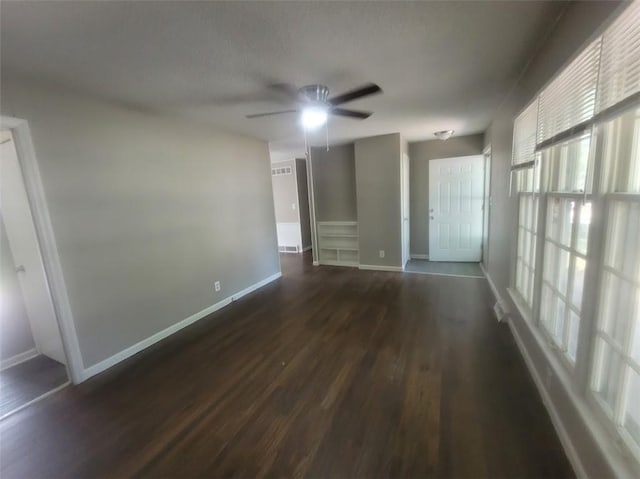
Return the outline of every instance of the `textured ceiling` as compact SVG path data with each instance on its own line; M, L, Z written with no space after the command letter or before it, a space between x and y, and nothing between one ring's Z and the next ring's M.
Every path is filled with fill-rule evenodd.
M140 108L163 111L209 122L223 128L268 140L274 159L299 155L303 150L302 134L294 114L248 120L244 115L292 106L274 98L267 85L287 81L299 85L322 82L335 94L369 81L380 84L385 94L356 101L345 106L376 112L368 120L332 119L329 128L332 143L384 133L400 132L410 141L433 138L433 131L452 128L460 135L485 131L492 115L542 36L565 6L565 2L305 2L138 2L3 2L1 6L1 57L3 71L36 76Z

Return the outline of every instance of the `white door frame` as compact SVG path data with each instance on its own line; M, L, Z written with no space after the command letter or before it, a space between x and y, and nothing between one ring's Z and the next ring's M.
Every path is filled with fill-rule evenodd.
M0 128L10 130L13 136L17 152L18 160L22 173L43 261L48 285L55 311L67 360L67 370L72 381L77 384L84 380L84 367L72 313L68 298L63 272L47 205L29 125L26 120L3 116L0 116Z
M483 217L482 256L481 263L488 269L490 256L489 245L491 205L491 177L492 155L491 145L489 145L483 150L484 162L484 184Z
M401 177L400 181L401 185L401 239L402 243L401 247L402 257L402 268L404 269L410 258L410 184L410 161L409 157L406 153L402 153L401 164Z

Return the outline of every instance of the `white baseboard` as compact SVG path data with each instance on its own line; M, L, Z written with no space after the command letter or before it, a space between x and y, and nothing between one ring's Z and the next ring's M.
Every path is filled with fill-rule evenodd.
M320 265L319 261L313 261L313 266L318 266Z
M26 361L35 357L40 353L34 348L15 355L9 358L0 361L0 370L3 370L21 363Z
M358 267L361 270L387 271L392 272L403 272L403 268L400 266L395 266L373 265L369 265L359 264Z
M82 376L82 381L102 372L171 335L205 317L250 293L281 277L281 272L278 272L202 310L143 340L96 364L84 369Z
M411 253L410 255L411 259L420 259L427 260L429 259L429 255L427 254L419 254Z
M278 272L240 291L232 295L230 298L231 301L236 301L246 295L260 288L281 277L283 273Z
M528 352L525 347L523 342L512 321L507 321L516 344L523 358L531 376L541 396L544 405L551 419L551 421L570 462L578 478L587 478L588 476L581 459L575 448L555 406L550 397L542 379L538 373Z
M509 311L508 303L503 299L489 273L485 268L482 262L479 263L481 269L487 280L497 302L500 305L506 317L507 315L508 317Z
M358 267L358 263L353 263L334 261L328 260L324 260L319 262L320 265L334 266L349 267Z

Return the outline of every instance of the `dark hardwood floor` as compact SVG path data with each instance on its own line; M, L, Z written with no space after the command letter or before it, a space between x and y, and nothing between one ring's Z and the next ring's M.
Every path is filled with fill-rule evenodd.
M68 382L66 367L61 363L42 355L33 358L11 367L0 372L0 418L50 391Z
M506 325L498 324L492 315L492 296L484 279L363 271L345 268L311 267L309 256L282 255L283 278L242 299L107 372L79 386L70 387L0 422L0 477L14 477L288 477L573 477L573 472Z

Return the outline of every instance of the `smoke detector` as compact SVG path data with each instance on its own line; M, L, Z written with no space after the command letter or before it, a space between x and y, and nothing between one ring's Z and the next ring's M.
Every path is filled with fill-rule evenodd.
M450 138L453 134L455 130L444 130L440 131L434 132L434 134L438 139L442 140L446 140Z

